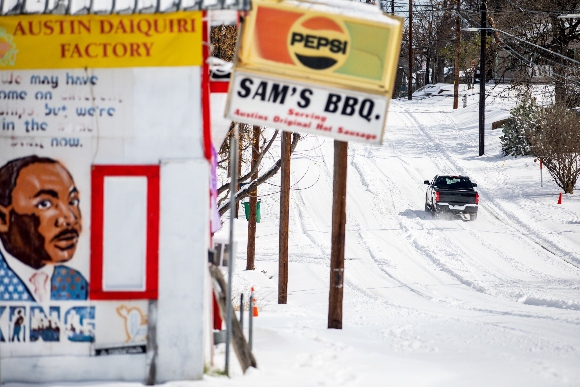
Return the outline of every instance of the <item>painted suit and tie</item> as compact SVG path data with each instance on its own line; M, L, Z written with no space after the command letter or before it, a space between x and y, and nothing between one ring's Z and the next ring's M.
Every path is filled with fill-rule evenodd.
M0 253L0 301L30 301L35 300L40 302L50 300L54 301L73 300L88 300L88 282L80 272L64 265L55 267L49 281L47 276L46 280L50 290L46 293L51 296L45 300L39 300L35 294L34 284L28 284L24 281L10 268L1 252Z

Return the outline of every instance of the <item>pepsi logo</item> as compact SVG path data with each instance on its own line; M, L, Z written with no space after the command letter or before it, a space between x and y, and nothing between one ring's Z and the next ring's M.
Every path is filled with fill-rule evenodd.
M345 62L350 50L350 36L347 29L341 22L322 16L314 16L306 15L296 20L289 31L288 38L288 48L293 61L297 65L306 67L310 69L324 71L332 71L340 66Z

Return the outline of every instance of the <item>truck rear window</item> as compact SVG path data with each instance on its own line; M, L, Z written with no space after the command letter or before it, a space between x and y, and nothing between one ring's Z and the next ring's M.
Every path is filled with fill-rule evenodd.
M435 185L439 188L446 189L472 189L473 186L469 178L456 176L441 176L437 178Z

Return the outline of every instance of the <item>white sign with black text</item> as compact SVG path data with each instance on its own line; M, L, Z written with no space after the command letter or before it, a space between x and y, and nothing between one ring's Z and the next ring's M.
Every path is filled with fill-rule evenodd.
M279 78L257 76L249 73L236 71L231 85L230 96L226 110L226 117L234 121L270 127L288 131L309 133L328 136L341 141L353 141L380 144L382 140L388 104L388 97L384 96L297 82Z

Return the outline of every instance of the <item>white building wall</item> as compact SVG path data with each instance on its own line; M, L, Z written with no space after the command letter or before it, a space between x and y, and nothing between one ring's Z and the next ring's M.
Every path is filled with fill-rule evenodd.
M164 160L161 165L161 217L159 269L159 295L158 302L156 378L157 383L179 379L199 379L203 376L204 361L203 338L204 322L204 305L207 301L205 284L208 275L207 262L207 255L209 244L209 190L200 189L200 185L206 187L209 180L209 164L204 160Z

